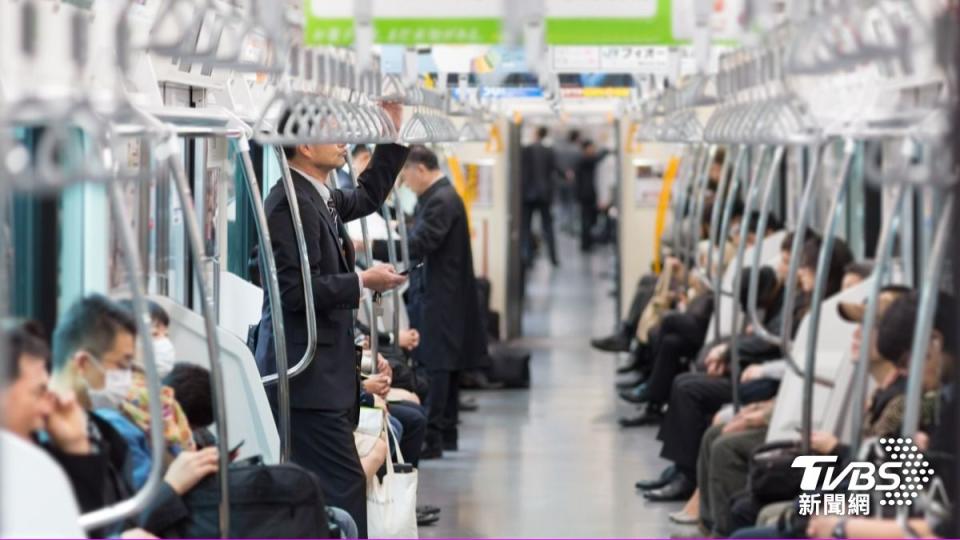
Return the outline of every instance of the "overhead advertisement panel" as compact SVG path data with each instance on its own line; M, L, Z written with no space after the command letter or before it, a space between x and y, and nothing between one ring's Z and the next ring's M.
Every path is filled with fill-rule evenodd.
M696 2L706 1L710 3L707 23L713 40L727 41L740 39L744 31L744 22L747 18L745 10L745 0L545 0L546 12L546 40L549 45L676 45L690 43L696 31Z
M501 3L488 0L458 0L454 2L437 2L433 0L373 0L374 42L380 44L407 45L432 44L498 44L501 40ZM353 2L325 0L304 0L304 44L312 46L334 45L347 46L354 42Z
M671 11L671 0L546 0L546 42L551 45L664 45L677 43L673 35Z

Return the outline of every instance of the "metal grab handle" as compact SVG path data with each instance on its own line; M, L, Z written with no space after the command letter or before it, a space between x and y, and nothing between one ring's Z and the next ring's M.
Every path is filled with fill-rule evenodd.
M807 228L816 191L819 169L826 154L830 149L830 143L825 143L818 150L815 146L812 154L813 160L807 173L806 183L798 212L791 249L790 262L784 290L783 313L781 329L782 347L783 354L788 364L798 375L802 375L803 371L793 357L792 350L793 331L796 301L797 278L800 265L800 259L806 239Z
M937 227L920 291L920 300L911 351L902 434L906 437L913 437L918 429L920 418L923 371L931 333L933 328L937 305L939 298L938 294L944 265L947 237L951 230L953 215L954 197L952 193L947 196ZM942 195L942 191L938 190L935 194Z
M816 270L816 279L810 305L809 317L810 325L808 331L805 355L801 444L804 452L810 452L813 415L813 396L816 360L816 350L819 334L819 326L821 311L835 243L835 231L845 205L851 176L849 172L857 144L851 139L844 139L843 158L837 180L837 189L824 233ZM870 349L869 344L863 349Z
M711 213L711 221L708 236L708 243L706 264L705 281L710 289L714 288L715 275L718 271L713 268L714 253L721 239L716 238L721 220L721 210L725 204L726 191L729 183L729 173L733 162L739 159L739 155L731 156L735 151L739 151L739 146L733 149L727 148L724 155L724 159L721 170L721 174ZM720 255L721 261L719 266L723 266L723 260L726 250L722 250Z
M230 458L226 414L226 404L216 320L211 296L208 294L206 278L202 264L203 258L203 239L193 203L185 169L180 157L179 144L175 136L171 136L168 141L170 155L167 159L173 173L173 178L183 211L196 286L201 298L202 314L204 319L214 405L214 417L216 421L220 499L219 510L219 530L222 538L230 538L229 471Z
M386 223L388 256L389 261L395 268L399 268L399 263L394 238L393 228L390 223L390 214L388 205L385 202L382 208L382 214ZM401 304L399 287L391 291L394 307L392 315L392 327L396 346L399 347L400 319L400 314Z
M734 411L738 412L741 405L739 392L740 376L740 357L738 349L739 339L742 332L740 317L739 292L741 288L744 269L743 263L749 232L746 221L752 211L757 194L762 169L767 146L761 145L759 149L759 155L751 175L746 201L744 207L744 215L741 227L735 262L735 273L732 293L735 299L735 305L732 315L732 330L729 348L732 392ZM757 244L753 248L759 251L761 239L757 239Z
M701 237L702 223L706 197L709 183L709 172L716 158L716 154L718 151L718 145L711 145L708 150L706 160L702 164L697 178L695 204L693 219L690 229L692 241L692 263L691 267L697 274L702 276L703 281L708 282L701 266L699 255L699 246Z
M306 320L307 324L307 348L297 364L287 370L289 379L298 376L313 362L318 342L317 333L317 319L308 252L300 209L288 162L284 153L280 147L274 148L281 165L283 188L290 206L292 223L300 261L301 279L304 291ZM262 378L264 384L271 384L278 380L276 373Z
M907 201L913 199L913 190L911 186L904 185L897 188L892 209L891 219L884 224L877 246L877 255L872 273L873 279L867 298L862 326L861 343L872 343L874 328L878 319L879 297L891 261L902 216L902 211ZM852 435L851 448L858 453L861 449L864 418L864 407L867 397L869 371L868 367L870 347L862 345L855 369L852 391L855 407L852 412Z
M756 335L771 344L778 346L782 346L782 337L771 334L760 320L758 313L759 270L761 263L761 249L754 249L751 267L755 269L751 273L748 285L747 311ZM755 236L759 239L763 237L767 228L774 184L777 172L783 159L785 152L784 146L778 145L775 150L771 167L768 172Z
M406 217L399 195L399 190L394 190L394 201L395 211L398 222L398 230L400 238L401 257L403 264L403 269L408 272L411 268L411 261L408 232L407 228Z
M361 289L361 296L364 301L365 310L367 311L369 322L369 336L371 355L371 375L377 374L377 366L379 350L379 316L378 311L374 305L373 294L364 295ZM373 252L367 225L366 216L360 218L361 231L365 254L367 261L368 268L372 268L373 264ZM352 154L347 152L346 157L346 161L352 183L355 188L359 188L359 182L353 162Z
M747 150L745 145L741 144L736 147L736 159L733 166L732 184L728 190L718 241L723 243L725 249L727 240L734 207L741 184L741 169ZM722 288L724 275L726 270L725 253L724 249L719 262L718 268L714 275L714 340L721 340L721 302L724 292Z
M697 188L697 174L705 161L709 161L710 149L705 145L700 145L695 155L695 160L687 170L684 188L684 200L682 208L679 231L681 238L681 246L678 250L678 255L686 264L686 268L693 268L696 257L697 242L696 237L696 224L690 223L696 218Z
M149 435L151 454L160 457L165 451L161 397L160 378L157 370L147 303L139 278L143 274L133 233L129 226L130 221L119 185L116 181L106 184L107 191L129 282L138 336L142 351L149 399L148 408L150 419ZM162 485L162 460L153 458L145 484L133 497L106 507L81 515L78 524L88 532L135 515L143 511L158 495Z

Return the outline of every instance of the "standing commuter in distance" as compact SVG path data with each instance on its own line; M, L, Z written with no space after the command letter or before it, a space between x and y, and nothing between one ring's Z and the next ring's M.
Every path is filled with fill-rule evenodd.
M541 231L546 244L551 263L555 266L559 265L555 242L552 209L556 181L562 173L557 166L554 150L544 144L548 133L547 127L538 127L536 134L536 142L523 148L521 161L523 193L523 217L522 246L524 263L528 268L533 262L532 221L535 213L539 214Z
M437 155L423 146L413 146L403 170L402 180L418 197L414 224L408 239L411 260L424 262L423 266L412 273L410 315L421 335L420 345L414 352L414 359L429 372L430 386L427 398L428 416L428 430L422 459L441 457L443 450L455 450L457 446L457 416L459 401L459 372L465 366L475 365L486 346L472 257L470 234L464 204L451 182L440 169ZM382 260L387 254L386 243L378 240L374 245L374 257Z
M354 310L358 307L363 287L380 292L397 287L406 280L389 265L376 265L358 275L354 270L355 251L346 233L344 223L376 212L384 202L407 156L408 149L397 144L377 145L369 166L359 177L359 187L349 192L328 188L324 182L330 173L345 165L346 145L316 144L284 147L290 167L305 234L317 319L317 349L312 362L304 373L290 380L291 428L291 460L319 475L327 504L342 508L351 514L359 527L361 536L366 537L366 512L365 479L353 437L360 391L358 358L354 343ZM281 183L277 183L266 198L265 207L276 263L282 305L280 311L271 306L265 293L256 352L258 366L262 374L276 373L276 363L271 318L279 311L283 317L288 358L295 363L306 350L307 334L304 298L299 258L289 204ZM383 104L385 110L397 126L402 122L402 107L398 104ZM268 395L276 412L276 389L268 387Z

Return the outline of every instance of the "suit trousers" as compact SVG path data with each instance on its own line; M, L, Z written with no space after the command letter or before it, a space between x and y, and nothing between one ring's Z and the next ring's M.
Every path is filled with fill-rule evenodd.
M592 248L593 240L592 231L597 219L597 203L595 199L591 200L581 199L579 202L581 212L580 233L580 248L582 252L589 252Z
M291 458L293 462L308 469L319 477L327 505L341 508L350 514L359 529L360 538L367 538L366 481L353 437L354 425L349 411L329 411L306 409L291 409Z
M696 469L701 440L703 435L711 423L713 415L726 403L731 401L732 390L730 380L725 376L717 377L699 373L685 373L676 377L670 392L669 405L657 436L663 443L661 457L673 461L680 470L692 478L696 476Z
M684 367L683 359L695 357L703 344L705 331L693 316L685 313L672 312L664 315L655 338L652 357L653 361L652 371L647 383L649 401L653 403L664 403L669 399L671 387L674 380Z
M536 201L525 201L524 206L522 238L522 246L524 262L529 265L533 263L532 223L534 214L539 214L540 226L550 259L553 264L558 264L558 259L555 241L552 211L552 204L548 201L540 200Z
M429 370L430 390L427 400L428 418L427 433L428 443L434 444L441 438L446 440L452 437L456 432L458 420L459 404L459 371Z
M753 450L763 444L766 436L766 428L750 429L736 433L722 434L722 426L711 426L703 436L698 463L698 486L700 490L700 514L705 526L719 536L727 536L733 532L731 521L730 502L735 494L746 487L749 464Z
M626 337L633 339L636 333L639 322L643 312L654 293L657 281L657 277L651 274L643 276L639 281L635 292L627 315L623 322L622 329Z

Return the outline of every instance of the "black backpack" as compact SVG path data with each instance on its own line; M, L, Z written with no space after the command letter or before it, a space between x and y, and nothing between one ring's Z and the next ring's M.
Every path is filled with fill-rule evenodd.
M327 538L331 536L324 499L319 480L313 473L295 464L265 465L249 460L230 466L230 538ZM205 479L182 498L190 512L185 528L177 535L186 538L219 538L218 516L219 492L218 474Z

